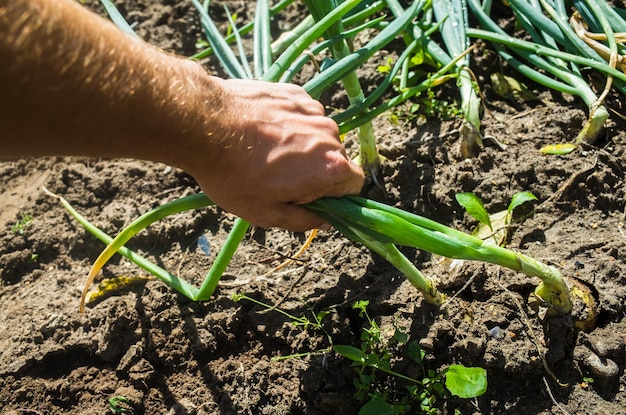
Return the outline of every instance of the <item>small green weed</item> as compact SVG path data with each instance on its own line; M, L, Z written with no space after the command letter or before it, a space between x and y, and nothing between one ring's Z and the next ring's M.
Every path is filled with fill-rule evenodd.
M235 302L239 302L242 300L246 300L261 306L270 311L276 311L289 319L295 327L297 327L304 331L310 330L323 332L331 345L332 341L330 334L323 327L322 321L330 312L326 310L317 312L311 306L307 306L309 312L312 318L305 315L299 317L289 313L281 309L250 297L242 293L236 293L231 296L231 299ZM277 356L272 358L273 361L283 360L296 357L304 357L312 354L329 352L332 349L329 347L324 349L301 353L284 356Z
M352 361L356 374L354 385L356 389L355 398L364 403L359 412L360 415L398 414L416 413L435 414L439 412L435 405L438 399L443 398L449 393L464 398L479 396L486 391L487 384L486 371L481 368L468 368L458 365L453 365L442 371L426 369L423 362L425 355L418 342L409 342L409 335L401 328L396 327L391 338L386 339L377 323L367 314L368 301L358 301L353 306L368 322L368 326L362 329L360 348L347 345L336 345L332 347L336 352ZM423 378L418 380L395 371L390 367L394 347L406 344L408 357L420 367ZM400 391L396 382L406 382L405 392ZM380 372L390 376L380 376Z
M21 213L21 219L17 220L15 224L11 227L11 231L16 234L23 235L26 228L31 225L33 218L34 217L28 214Z
M134 409L131 401L127 398L123 396L112 396L108 401L109 407L113 414L123 414L134 415Z
M435 94L434 90L428 89L425 96L418 95L413 98L413 103L407 105L397 106L387 113L387 119L394 124L399 124L401 120L405 122L416 120L426 120L434 118L444 120L450 120L462 114L457 102L438 98Z
M455 195L457 202L475 219L480 223L472 234L484 240L491 239L497 245L504 245L508 236L508 229L511 223L514 209L524 203L538 199L531 192L519 192L514 194L506 210L501 211L489 215L480 198L471 192L466 193L460 193Z
M416 97L416 102L410 106L410 112L413 117L423 117L427 119L434 118L438 118L444 120L451 120L463 114L457 101L448 101L444 99L437 98L433 89L428 89L426 96L422 98Z
M304 330L309 329L324 332L331 347L313 351L272 358L273 361L306 356L316 353L326 353L331 350L352 361L356 374L354 381L356 399L363 403L358 415L403 414L420 413L433 415L439 413L436 404L438 399L452 395L464 398L478 397L485 392L487 387L487 378L485 369L451 365L443 370L427 369L424 364L425 353L417 341L409 342L409 336L403 328L395 327L393 335L387 336L367 311L368 300L357 301L353 306L367 321L367 325L362 330L360 348L349 345L335 345L332 338L322 325L322 320L328 315L329 311L316 312L309 306L311 318L306 315L299 317L241 293L236 293L231 298L236 302L246 300L283 315L289 319L293 325ZM398 348L405 345L409 358L419 366L423 377L420 381L391 369L391 362Z
M241 293L236 293L231 296L231 299L235 302L239 302L242 300L246 300L266 308L266 309L275 311L285 316L291 320L293 325L304 330L310 329L317 330L323 330L321 320L330 312L324 311L317 313L310 309L313 319L313 321L306 316L297 317L283 310L260 301Z

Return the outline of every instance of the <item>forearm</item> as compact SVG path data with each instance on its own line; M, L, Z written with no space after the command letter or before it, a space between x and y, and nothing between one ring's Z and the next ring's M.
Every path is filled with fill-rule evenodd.
M347 160L343 147L339 141L337 124L325 116L324 107L296 85L236 80L225 81L210 76L195 62L167 55L124 34L108 22L89 12L73 0L0 0L0 159L28 156L77 155L96 157L127 157L153 160L177 166L192 174L209 197L219 205L253 223L262 226L280 226L297 231L322 225L322 219L298 205L322 197L358 193L363 182L363 172Z
M207 106L221 108L221 95L213 80L195 63L167 55L137 40L131 39L112 25L73 1L61 0L0 0L0 25L7 34L0 37L0 120L2 139L0 158L53 155L78 155L100 157L130 157L148 159L177 164L186 157L181 152L202 139L203 153L211 139L220 140L218 136L208 137L208 126L218 129L216 114L198 110ZM183 146L177 140L191 140Z

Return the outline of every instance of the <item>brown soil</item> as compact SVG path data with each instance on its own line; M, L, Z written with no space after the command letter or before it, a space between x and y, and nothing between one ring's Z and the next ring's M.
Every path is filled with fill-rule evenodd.
M0 162L0 311L0 413L5 414L108 414L108 398L122 395L130 400L135 414L357 414L360 403L353 397L355 372L348 360L326 350L331 342L323 332L298 328L288 318L247 301L233 302L230 296L238 291L299 316L329 310L322 323L333 343L359 346L361 331L367 322L351 308L356 299L369 299L368 311L388 336L399 326L426 351L425 368L439 370L452 363L484 367L490 382L486 394L474 400L440 399L437 405L441 413L482 414L620 414L625 412L626 270L624 184L625 141L624 123L614 116L596 147L587 146L567 156L542 156L538 151L543 145L571 141L587 118L582 102L537 89L544 102L512 104L493 95L481 71L477 71L491 112L484 117L484 133L507 145L505 151L488 140L478 157L463 161L458 149L458 121L405 120L395 125L383 116L374 122L383 153L388 159L384 169L388 203L469 232L475 224L455 201L455 193L472 191L483 199L489 212L504 209L514 192L531 191L540 201L518 208L528 219L513 229L508 246L552 265L589 286L599 302L598 326L588 333L574 332L567 318L540 319L525 301L539 281L493 265L469 262L452 271L428 253L405 251L426 275L430 276L451 300L443 310L426 303L405 278L384 261L335 232L322 233L296 264L268 275L269 271L301 246L304 237L279 230L256 230L243 242L212 300L193 303L155 279L122 291L78 313L80 293L88 268L104 246L69 216L57 200L43 193L42 186L66 198L74 207L109 234L114 234L138 215L161 203L199 190L192 178L183 172L158 164L138 161L59 158ZM234 220L231 216L215 208L181 214L155 224L128 245L193 283L198 285ZM194 42L201 36L194 9L185 2L125 1L122 10L146 41L188 55L194 52ZM393 367L399 372L419 378L422 371L408 356L406 346L394 347ZM116 256L105 268L102 278L143 275L139 268ZM20 233L10 230L23 214L32 215L33 221ZM382 382L402 395L405 384L392 377ZM211 243L210 256L198 247L197 239L205 234ZM247 19L244 2L229 2L232 11ZM486 57L482 67L498 65L491 54ZM211 12L219 19L221 6L212 4ZM274 356L304 355L275 361ZM293 22L293 10L282 22ZM355 147L349 136L349 151Z

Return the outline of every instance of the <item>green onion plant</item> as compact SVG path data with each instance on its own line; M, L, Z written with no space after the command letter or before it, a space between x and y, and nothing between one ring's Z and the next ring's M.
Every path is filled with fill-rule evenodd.
M512 0L508 2L519 21L532 41L522 39L509 34L499 27L490 16L489 7L484 7L476 0L467 0L482 29L467 29L468 36L487 40L492 43L502 58L514 69L536 82L552 89L580 97L589 109L589 118L576 139L576 143L583 141L594 143L600 134L609 115L603 101L605 94L598 96L583 75L583 69L590 68L599 71L607 76L607 87L611 86L613 78L618 90L623 94L626 74L617 70L615 60L607 62L603 57L580 37L568 22L570 16L564 0L551 1L545 0ZM615 58L618 52L614 29L624 29L625 20L603 0L581 1L574 2L588 23L601 30L607 40L609 54Z
M237 34L233 33L229 33L228 35L224 36L224 40L228 43L236 41L236 37L245 35L253 31L254 22L252 21L245 24L237 30ZM269 8L270 18L276 15L290 5L295 0L280 0ZM212 46L210 46L191 56L191 59L198 60L206 58L214 53ZM277 48L280 48L280 45L288 44L288 42L277 42L277 45L273 44L272 47L274 53L278 53ZM201 4L204 10L208 11L208 0L206 0ZM110 0L100 0L103 2L110 2ZM114 16L109 12L110 16ZM306 27L306 24L302 25Z
M367 174L374 179L377 177L380 165L380 159L376 145L373 126L371 121L367 121L358 127L358 133L360 149L359 160L360 165ZM330 44L330 49L333 60L337 60L348 57L352 52L346 39L339 36L343 29L342 21L338 20L334 25L330 26L324 35L327 40L338 39ZM343 74L341 79L349 100L350 104L357 104L363 102L365 98L358 76L355 70ZM322 19L338 6L338 0L327 0L323 1L313 0L303 0L315 20L318 21ZM418 7L420 2L415 2Z
M561 313L570 313L572 306L568 286L556 268L541 263L527 256L496 245L426 218L374 201L352 196L341 198L325 198L313 202L307 206L316 212L347 237L361 243L381 255L403 272L407 271L392 253L396 245L412 247L442 256L455 259L473 260L496 264L543 280L534 292ZM437 304L444 298L428 280L424 281L417 275L409 275L405 273L413 285L423 293L427 301Z
M481 100L477 91L477 85L469 68L470 64L470 54L464 54L463 58L456 63L457 81L461 98L461 108L464 118L460 131L461 149L463 156L468 157L475 153L477 149L482 146L482 136L480 131L481 119ZM443 0L439 1L433 1L432 6L435 17L440 25L440 32L447 50L448 54L440 52L434 56L443 64L450 62L453 58L462 55L470 46L466 32L469 27L468 18L468 12L465 0Z
M469 27L467 6L464 0L444 0L430 2L423 19L414 21L404 34L406 44L416 41L422 46L417 52L415 60L440 67L448 67L453 64L445 79L440 77L439 82L445 81L453 77L457 79L457 83L461 97L461 112L463 116L463 120L460 130L461 155L468 158L476 154L478 150L482 145L482 135L480 131L481 121L481 101L474 78L470 69L470 60L468 52L471 48L466 33ZM408 78L410 65L406 59L400 79L400 90L404 92L410 91ZM386 0L393 14L397 16L404 11L398 0ZM444 43L436 42L431 35L438 30ZM423 90L412 90L413 96L418 96ZM431 22L433 12L435 16L435 22Z

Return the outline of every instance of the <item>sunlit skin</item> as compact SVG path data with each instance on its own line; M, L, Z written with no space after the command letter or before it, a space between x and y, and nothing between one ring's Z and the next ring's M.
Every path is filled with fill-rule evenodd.
M59 155L115 158L119 157L151 160L179 167L194 176L204 192L220 206L258 226L283 228L298 231L325 226L322 219L299 205L323 197L358 193L363 183L363 172L347 158L338 137L338 126L325 116L323 106L298 86L257 81L225 80L210 75L197 63L168 54L124 34L113 25L72 0L0 0L0 123L1 133L0 158L7 160L21 157Z

